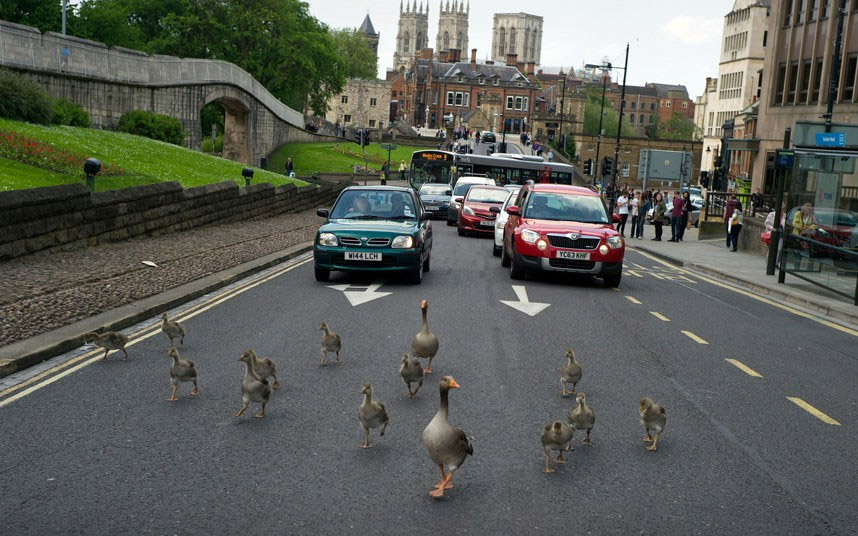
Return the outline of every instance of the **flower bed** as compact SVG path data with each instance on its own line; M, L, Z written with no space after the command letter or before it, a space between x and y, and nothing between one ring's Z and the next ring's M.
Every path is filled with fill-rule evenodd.
M0 156L5 158L36 167L60 173L76 176L83 176L83 166L86 159L85 154L62 149L16 132L0 130ZM123 168L112 163L102 162L101 176L121 176L126 174Z

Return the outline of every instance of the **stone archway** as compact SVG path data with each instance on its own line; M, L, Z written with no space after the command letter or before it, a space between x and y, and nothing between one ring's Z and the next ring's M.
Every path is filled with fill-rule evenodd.
M219 104L224 110L224 127L223 158L251 165L253 150L252 152L249 120L250 112L248 105L235 95L230 94L228 90L224 89L213 92L206 97L200 108L212 102Z

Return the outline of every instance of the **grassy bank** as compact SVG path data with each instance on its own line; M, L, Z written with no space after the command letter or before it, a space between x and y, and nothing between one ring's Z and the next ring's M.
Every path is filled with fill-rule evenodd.
M277 149L269 160L268 169L283 173L287 157L292 157L295 173L301 176L311 175L314 171L323 172L339 172L344 173L351 172L354 164L364 165L363 153L361 147L354 143L346 141L340 143L296 143L286 144ZM391 168L394 171L398 169L400 161L405 161L406 165L410 162L411 156L414 151L425 149L425 147L399 146L390 154ZM383 163L387 161L388 155L387 151L381 148L379 144L374 143L366 147L370 158L369 167L376 170L380 170Z

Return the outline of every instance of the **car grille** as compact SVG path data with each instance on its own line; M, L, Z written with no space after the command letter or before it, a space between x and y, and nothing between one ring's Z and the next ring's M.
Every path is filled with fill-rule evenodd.
M360 238L345 236L340 236L339 239L340 243L345 246L361 246L362 242ZM390 239L386 238L371 238L366 242L366 246L373 247L382 247L386 246L390 243Z
M387 238L372 238L367 241L368 246L378 247L387 246L391 241Z
M342 236L338 238L341 244L350 246L361 245L360 239L354 237Z
M397 260L394 256L384 255L381 261L356 261L352 260L346 261L344 255L332 255L332 260L334 264L363 267L389 267L397 265Z
M548 234L548 240L551 245L555 247L571 249L576 249L593 250L597 248L600 242L600 238L580 237L574 240L568 236Z
M595 269L595 262L589 261L565 259L552 258L548 260L551 267L558 268L581 270L589 271Z

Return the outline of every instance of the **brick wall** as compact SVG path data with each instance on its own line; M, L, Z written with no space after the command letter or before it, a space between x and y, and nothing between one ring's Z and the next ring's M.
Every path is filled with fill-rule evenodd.
M329 204L346 184L323 183L301 187L290 185L277 187L264 183L240 189L235 182L228 181L184 190L176 181L90 194L81 183L50 187L0 192L0 261L41 251L74 249L143 236L154 236L181 231L205 225L228 223L301 211Z

